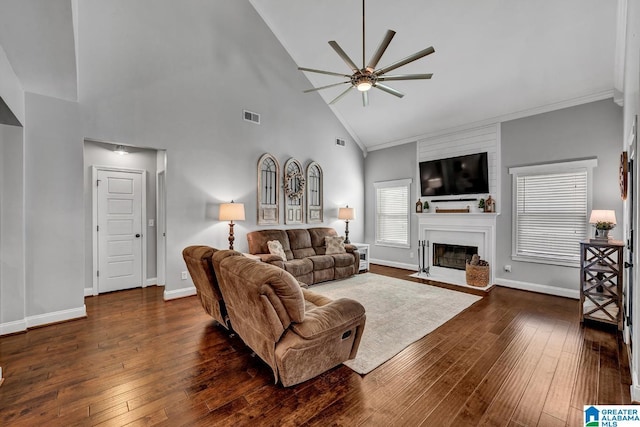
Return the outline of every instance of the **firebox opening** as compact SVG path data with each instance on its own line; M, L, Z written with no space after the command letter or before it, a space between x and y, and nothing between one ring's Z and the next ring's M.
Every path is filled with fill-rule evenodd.
M461 270L465 270L466 261L471 259L473 255L478 253L478 247L445 244L433 243L433 266L436 266Z

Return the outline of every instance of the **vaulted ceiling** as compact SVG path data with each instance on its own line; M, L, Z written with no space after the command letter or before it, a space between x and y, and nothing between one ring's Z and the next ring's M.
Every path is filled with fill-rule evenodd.
M400 99L379 90L370 90L368 107L363 107L360 94L354 91L330 107L355 138L370 148L411 140L424 135L473 123L496 119L515 113L610 97L613 91L614 61L617 2L596 0L528 1L498 0L400 0L396 1L366 0L366 54L367 62L389 28L398 32L378 65L385 66L429 46L435 47L435 53L396 70L393 74L416 73L434 73L433 79L387 83L407 95ZM326 42L334 39L357 64L362 63L362 0L249 0L299 66L351 74L346 64ZM306 72L311 88L339 82L341 78ZM328 103L343 91L343 86L305 95L320 96Z
M394 73L434 73L432 80L392 82L388 85L407 94L402 100L379 90L370 91L368 108L363 107L359 94L355 90L330 108L352 136L364 147L372 149L417 139L422 136L458 127L609 97L613 94L617 2L597 0L527 1L499 0L400 0L396 1L366 0L366 59L376 48L388 28L398 32L379 63L382 67L432 45L435 53L398 69ZM78 99L77 47L74 41L74 7L84 7L81 0L0 0L0 43L25 90L70 100ZM361 0L249 0L298 66L351 74L349 69L327 42L334 39L357 64L362 61ZM310 88L338 82L341 78L306 72ZM321 97L327 104L345 88L337 87L300 96ZM189 25L189 20L177 20L174 25Z

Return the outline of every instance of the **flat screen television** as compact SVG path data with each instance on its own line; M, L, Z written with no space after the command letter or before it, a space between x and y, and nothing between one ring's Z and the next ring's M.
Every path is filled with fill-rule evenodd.
M422 162L419 163L420 174L421 192L422 196L436 196L459 195L489 193L488 166L487 152Z

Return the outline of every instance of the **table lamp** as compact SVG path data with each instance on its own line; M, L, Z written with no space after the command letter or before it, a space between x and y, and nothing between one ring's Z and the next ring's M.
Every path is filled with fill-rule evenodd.
M229 221L229 249L233 251L234 233L233 228L235 224L233 221L245 220L245 212L243 203L234 203L232 199L231 203L223 203L220 205L219 216L219 221Z
M347 206L343 208L339 208L338 219L345 221L345 238L344 243L347 244L351 243L348 236L349 234L349 230L348 225L350 220L355 220L355 208L349 208L347 204Z

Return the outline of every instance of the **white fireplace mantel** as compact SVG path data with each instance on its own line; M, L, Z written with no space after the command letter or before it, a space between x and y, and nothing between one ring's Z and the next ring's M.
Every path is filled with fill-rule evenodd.
M467 286L465 271L433 266L432 251L433 243L451 244L477 246L479 256L490 264L490 276L488 288L495 283L496 237L496 222L498 213L418 213L418 240L425 240L429 242L429 253L424 263L428 262L430 274L429 278L434 280L457 285Z

